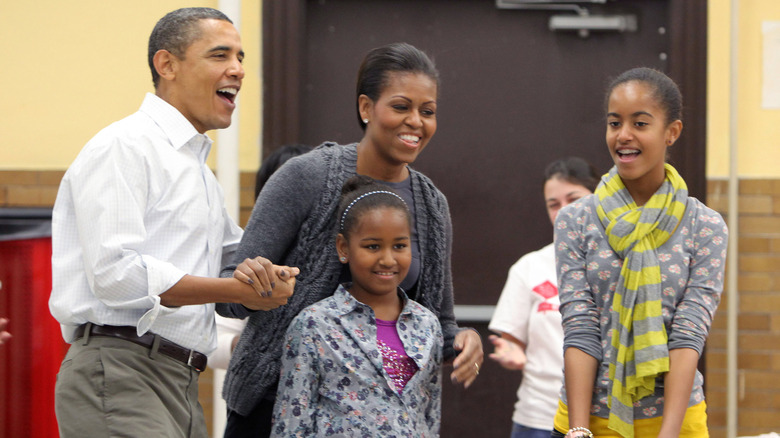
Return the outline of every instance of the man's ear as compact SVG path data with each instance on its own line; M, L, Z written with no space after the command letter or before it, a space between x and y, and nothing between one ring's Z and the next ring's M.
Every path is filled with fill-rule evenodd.
M176 67L179 60L175 55L166 50L161 49L157 51L153 57L153 64L159 76L164 79L169 81L174 79L177 69Z

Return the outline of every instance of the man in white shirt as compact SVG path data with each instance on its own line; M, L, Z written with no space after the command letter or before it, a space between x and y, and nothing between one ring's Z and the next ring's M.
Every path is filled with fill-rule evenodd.
M230 260L243 232L226 213L222 190L205 162L212 143L204 132L229 126L244 74L242 62L244 56L238 32L225 14L210 8L184 8L169 13L158 22L150 36L148 57L156 92L147 94L138 112L103 129L84 147L62 180L53 213L53 288L49 304L53 316L61 323L64 339L72 344L62 364L55 389L55 406L61 437L118 436L208 437L197 395L198 374L205 368L206 356L217 347L213 302L235 302L254 310L270 310L286 303L292 292L297 269L275 266L263 258L244 260L233 278L217 278L223 263Z

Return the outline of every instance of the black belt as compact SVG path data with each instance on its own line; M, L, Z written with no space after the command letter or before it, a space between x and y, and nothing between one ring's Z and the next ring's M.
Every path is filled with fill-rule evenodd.
M91 327L89 331L89 336L110 337L126 340L151 349L158 343L156 351L195 369L198 372L205 370L207 363L207 356L194 350L190 350L152 333L147 333L141 336L137 336L137 328L129 326L121 326L97 325L89 323L78 327L75 332L75 339L83 337L88 326Z

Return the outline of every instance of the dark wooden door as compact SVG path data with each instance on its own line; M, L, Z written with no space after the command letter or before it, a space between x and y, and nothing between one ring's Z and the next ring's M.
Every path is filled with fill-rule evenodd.
M672 160L688 182L692 195L704 198L706 31L706 0L618 0L584 5L591 14L628 14L637 17L637 32L593 32L585 39L575 32L553 32L547 27L550 16L564 11L499 10L493 0L265 0L264 5L265 94L264 147L266 152L286 143L299 142L315 145L327 139L349 144L362 136L355 117L355 78L362 55L375 46L405 40L432 55L441 73L437 134L413 166L433 179L450 201L455 236L453 264L457 304L495 305L511 264L523 254L548 244L553 238L541 195L543 167L550 161L568 155L583 156L605 172L611 165L604 138L603 94L608 78L634 66L649 66L668 72L681 86L686 102L684 134L672 151ZM455 390L446 381L442 436L508 436L512 408L519 377L487 362L477 384L468 391ZM485 322L472 323L487 335Z

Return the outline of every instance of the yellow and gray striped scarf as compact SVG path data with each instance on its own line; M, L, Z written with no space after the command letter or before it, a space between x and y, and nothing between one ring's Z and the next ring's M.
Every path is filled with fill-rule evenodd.
M623 261L620 277L613 298L611 313L611 344L608 351L610 387L610 406L609 428L628 438L633 438L633 403L655 392L655 378L669 370L669 356L666 331L662 314L662 298L661 275L657 250L673 234L685 211L688 194L685 182L671 165L665 164L666 177L662 185L643 207L637 206L629 194L615 167L605 174L595 192L599 201L597 209L598 216L605 228L610 246Z

